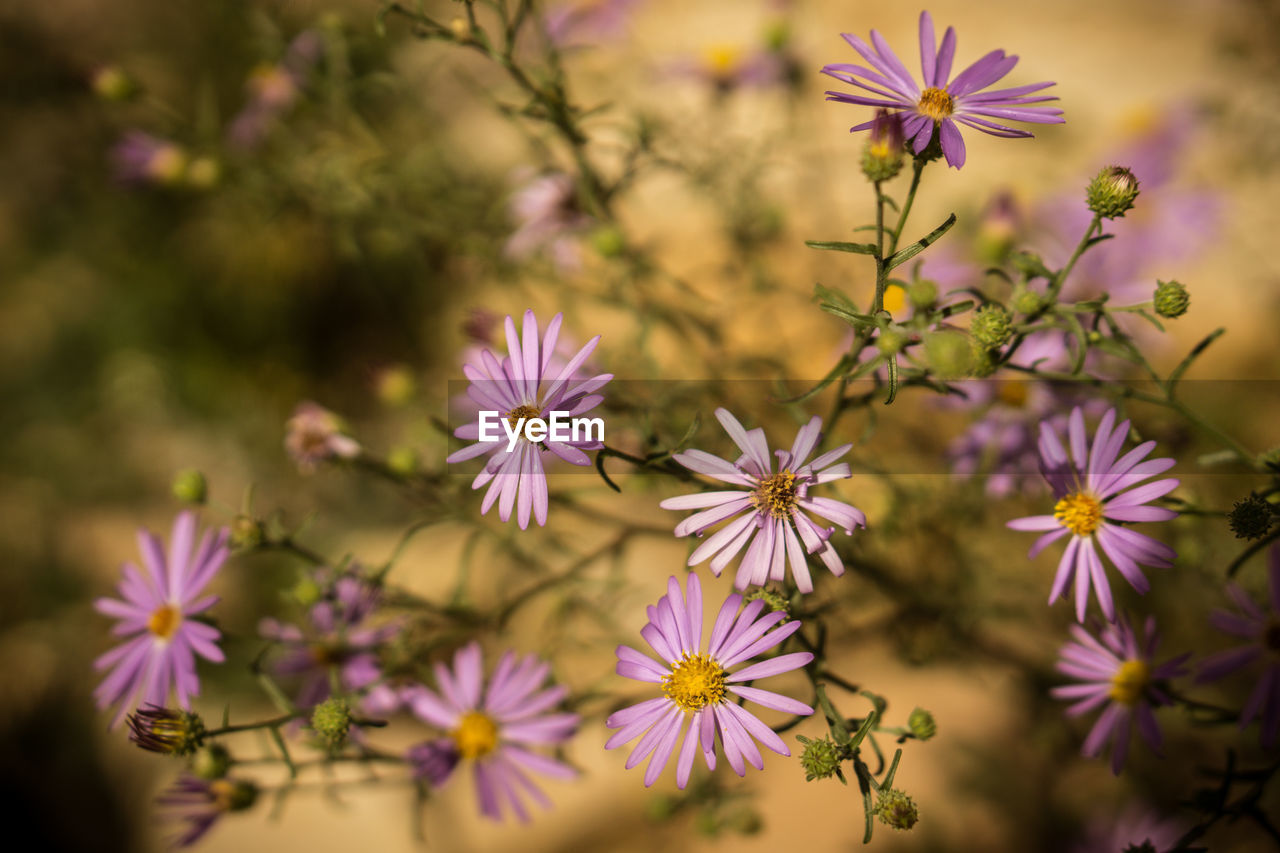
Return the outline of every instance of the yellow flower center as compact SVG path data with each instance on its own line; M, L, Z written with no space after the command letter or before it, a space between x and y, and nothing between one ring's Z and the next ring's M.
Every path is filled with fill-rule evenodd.
M154 635L165 640L170 639L182 622L182 614L176 607L166 604L153 611L147 623L148 630Z
M751 497L751 501L757 510L768 513L775 518L785 518L791 515L797 502L797 475L787 469L763 480Z
M1054 517L1077 536L1089 536L1102 524L1102 503L1096 498L1083 492L1078 492L1067 496L1058 501L1054 508Z
M742 51L734 45L715 45L705 49L704 60L708 69L715 77L729 78L738 65Z
M721 702L725 696L727 672L707 654L692 655L686 652L673 666L671 674L662 678L663 693L685 711L695 712L710 704Z
M214 805L216 809L223 812L230 811L235 793L235 784L225 779L217 779L209 782L208 788Z
M883 297L883 308L891 314L895 314L903 310L906 304L906 294L903 288L895 286L890 286L885 289ZM884 147L887 149L887 143Z
M1130 660L1123 663L1111 680L1112 686L1108 695L1117 702L1130 706L1134 705L1142 696L1151 679L1150 666L1143 660Z
M1002 404L1014 408L1022 408L1026 405L1029 395L1027 382L1011 380L1000 382L997 387L996 397Z
M955 102L953 96L944 90L934 87L928 87L921 93L917 107L919 113L937 122L952 115L954 111Z
M496 748L498 740L498 731L496 723L487 715L479 711L471 711L461 717L458 727L450 733L461 757L469 759L479 759L490 753Z

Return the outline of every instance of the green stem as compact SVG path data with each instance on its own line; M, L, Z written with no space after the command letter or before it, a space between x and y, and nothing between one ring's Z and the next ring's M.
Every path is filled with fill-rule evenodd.
M897 250L900 239L913 205L920 182L921 175L927 162L918 158L913 161L913 176L908 192L901 209L899 219L896 226L891 234L888 256L892 256Z

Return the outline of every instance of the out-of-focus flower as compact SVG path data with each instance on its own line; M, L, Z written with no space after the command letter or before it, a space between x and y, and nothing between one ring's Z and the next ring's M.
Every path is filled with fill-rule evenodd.
M524 260L539 253L546 253L559 271L563 273L575 271L581 267L581 240L597 221L582 209L575 180L563 172L553 172L528 179L510 198L509 212L517 227L505 244L504 253L513 260Z
M544 25L548 39L557 47L562 49L587 44L596 44L621 37L624 33L632 15L643 0L567 0L552 6L545 14Z
M1111 770L1118 776L1124 764L1134 724L1152 750L1159 754L1162 738L1152 708L1172 704L1172 699L1155 683L1184 675L1188 653L1157 665L1154 659L1159 640L1153 617L1146 620L1143 639L1138 637L1125 618L1106 626L1096 638L1080 626L1071 626L1072 640L1061 648L1057 670L1082 683L1051 688L1051 694L1056 698L1073 702L1066 710L1067 716L1076 717L1105 706L1083 744L1082 755L1096 759L1111 742Z
M313 473L320 462L333 458L352 459L360 454L361 448L358 442L344 433L345 425L336 414L311 401L303 401L296 407L292 416L286 423L285 449L303 473Z
M612 379L612 374L601 374L579 381L574 376L599 343L600 336L595 336L557 371L551 369L563 315L556 313L539 342L538 321L532 309L524 313L522 335L517 332L514 319L508 315L504 324L509 355L501 360L487 349L482 351L479 363L467 363L462 370L470 382L467 394L483 411L497 411L513 428L524 418L548 418L551 412L568 412L568 418L579 418L604 401L598 391ZM523 431L510 451L508 440L480 441L479 420L455 429L455 437L477 442L450 455L446 460L449 465L487 454L490 458L471 485L474 490L490 484L480 507L483 515L497 502L501 519L508 522L515 507L519 526L526 530L531 517L541 526L546 524L548 505L547 484L542 454L548 451L568 463L583 466L591 464L585 451L600 449L604 443L584 435L562 443L549 438L531 443Z
M359 566L351 566L341 572L320 568L313 578L317 599L309 608L303 625L285 624L269 617L259 623L259 635L282 645L284 652L271 668L276 675L302 679L295 703L302 708L312 708L330 697L330 669L337 668L342 686L351 692L369 688L381 679L377 648L397 634L402 626L394 621L379 624L376 619L382 598L380 588L361 576Z
M717 408L716 417L743 454L733 463L694 448L672 456L684 468L745 489L695 493L661 501L661 508L673 510L701 509L675 527L675 536L700 535L718 523L734 518L695 549L687 562L690 567L711 558L710 568L717 576L743 548L747 547L734 583L739 589L785 579L788 561L798 590L806 594L814 589L805 554L816 554L834 575L844 574L844 564L828 540L836 528L816 525L804 512L827 519L851 534L854 528L866 527L865 513L850 505L829 498L809 496L810 487L852 475L848 463L835 463L853 447L847 443L808 461L821 439L821 418L815 416L799 430L790 451L775 451L779 461L776 472L763 429L746 430L727 409Z
M1127 809L1117 817L1109 819L1098 818L1090 821L1083 838L1071 847L1072 853L1113 853L1141 848L1144 843L1150 844L1152 850L1158 853L1172 849L1188 828L1179 819L1167 817L1154 810L1132 807Z
M101 597L94 602L95 610L120 621L112 631L127 641L99 657L93 665L98 670L111 669L95 692L98 709L117 706L111 725L117 726L126 713L142 705L165 706L172 688L182 709L190 709L190 698L200 693L195 656L219 663L225 658L217 643L221 635L218 630L193 618L218 602L218 596L200 595L228 558L227 529L206 530L196 543L197 523L195 514L186 510L175 518L167 556L159 538L145 529L138 530L138 541L145 573L132 563L125 563L118 588L120 599Z
M176 143L142 131L135 130L126 132L111 150L110 157L115 178L123 184L131 186L155 185L174 186L181 182L186 172L189 158L185 149Z
M425 722L446 732L448 736L413 747L407 755L414 775L436 786L445 783L458 763L467 763L473 767L477 798L482 815L499 821L508 806L522 822L530 819L520 795L522 791L546 808L551 804L528 776L528 771L566 781L577 776L572 767L528 748L563 744L570 740L581 719L574 713L547 713L564 699L569 689L561 684L543 688L551 666L532 654L518 660L514 652L505 652L486 685L480 647L473 642L455 652L452 670L439 663L433 668L439 694L420 685L406 689L405 699L412 712Z
M255 784L247 780L226 778L207 780L190 774L183 774L157 799L157 803L167 810L167 817L172 820L185 822L188 826L173 842L176 847L191 846L206 834L223 814L249 809L256 802L258 790Z
M126 101L135 95L138 91L137 82L118 65L108 65L96 69L90 76L90 86L97 95L107 101Z
M896 176L900 170L904 159L904 138L900 113L889 113L885 108L876 109L876 115L862 155L862 172L871 182L881 182L889 180Z
M1119 457L1131 423L1127 420L1117 426L1114 408L1104 414L1090 446L1081 407L1075 407L1070 415L1067 432L1070 456L1053 427L1046 423L1041 424L1039 445L1044 475L1057 501L1052 514L1020 518L1006 523L1010 529L1043 532L1028 554L1031 559L1055 540L1071 534L1054 579L1049 603L1062 597L1074 576L1077 620L1083 623L1091 584L1106 620L1115 620L1115 608L1099 547L1133 588L1143 595L1150 586L1139 565L1169 568L1176 555L1172 548L1121 524L1171 520L1177 512L1147 503L1171 492L1180 482L1174 478L1138 485L1176 464L1173 458L1146 459L1157 443L1150 440Z
M696 80L712 87L720 94L726 94L742 87L765 87L783 82L786 68L778 53L764 48L748 48L726 43L716 43L708 46L698 54L671 60L665 67L665 71L672 76Z
M684 595L676 578L669 578L667 594L648 610L649 622L640 632L662 663L626 645L617 646L617 675L661 686L663 695L620 710L607 719L606 726L616 730L604 747L611 750L644 734L625 764L629 770L651 755L644 777L645 787L653 785L675 752L683 730L685 735L677 757L676 782L682 790L688 783L696 753L700 750L708 768L715 770L717 733L727 761L739 776L745 775L745 763L763 770L763 760L755 741L782 755L790 756L788 748L776 733L734 700L740 698L774 710L797 715L811 715L814 709L794 699L745 684L806 666L814 657L807 652L778 655L729 672L774 648L801 627L794 619L778 627L786 613L771 612L761 618L764 602L757 599L739 610L743 600L736 592L726 598L713 625L707 645L702 644L702 591L696 574L689 574Z
M1019 60L1001 50L992 51L952 78L950 73L956 47L955 29L948 27L938 49L931 15L925 10L918 21L924 89L920 87L905 66L877 31L871 30L871 46L854 34L841 35L873 68L850 64L830 64L821 69L825 74L869 92L874 96L827 91L827 100L885 108L905 113L904 129L917 155L925 150L937 134L942 152L949 165L960 169L964 164L967 151L957 123L994 136L1009 138L1032 137L1032 133L997 123L1011 120L1030 123L1062 123L1061 109L1034 105L1058 99L1038 93L1055 84L1045 82L998 90L982 91L1007 75ZM873 121L852 127L851 131L867 130L874 125Z
M1266 612L1241 588L1234 584L1227 585L1227 592L1238 611L1217 610L1211 614L1210 621L1217 629L1233 636L1245 638L1249 641L1244 645L1208 656L1200 662L1197 682L1215 681L1261 660L1265 667L1241 713L1241 729L1245 727L1261 713L1261 742L1268 750L1274 746L1280 733L1280 544L1272 546L1269 552L1270 613Z
M289 43L283 58L278 64L261 66L253 71L246 85L249 95L247 103L232 120L227 130L227 141L232 146L246 151L261 144L269 133L274 122L294 105L304 88L323 52L323 38L319 32L307 29L298 35Z

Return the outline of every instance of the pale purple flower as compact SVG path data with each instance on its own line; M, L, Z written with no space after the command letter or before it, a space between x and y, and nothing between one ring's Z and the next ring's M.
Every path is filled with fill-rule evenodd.
M1090 446L1082 408L1074 407L1067 426L1069 455L1051 424L1041 423L1039 446L1043 473L1057 499L1052 515L1031 516L1007 522L1010 529L1042 532L1027 556L1032 559L1051 543L1070 534L1050 592L1049 603L1063 596L1074 576L1077 620L1083 623L1091 584L1106 620L1115 620L1115 608L1102 557L1103 553L1139 594L1145 594L1150 586L1139 566L1169 568L1176 554L1171 547L1122 525L1138 522L1165 521L1177 517L1175 511L1146 504L1169 493L1180 484L1177 479L1164 479L1141 485L1146 480L1171 468L1176 462L1171 458L1146 459L1157 443L1150 440L1119 457L1131 424L1127 419L1117 426L1114 408L1104 414Z
M881 107L905 112L904 130L916 154L925 150L937 132L942 152L950 166L962 168L966 156L965 145L957 123L997 137L1022 138L1033 136L1029 131L1012 128L998 122L1062 123L1061 109L1034 105L1058 99L1038 93L1055 83L1045 82L982 92L1011 72L1019 58L995 49L952 78L951 68L956 48L955 29L948 27L938 48L931 16L925 10L918 19L923 89L877 31L871 30L871 46L855 35L846 33L841 35L872 67L841 63L824 66L822 72L871 93L874 97L828 90L827 99L851 104ZM851 132L871 128L873 121L852 127Z
M285 449L303 473L312 473L320 462L330 459L353 459L362 452L359 443L344 433L344 424L336 414L311 401L300 402L286 424Z
M675 527L675 536L700 535L718 523L733 519L698 546L688 560L689 567L710 559L710 567L717 576L743 548L747 548L734 581L737 588L784 580L788 561L797 588L804 594L814 590L806 555L815 554L836 577L844 573L844 564L828 540L836 528L820 526L808 517L808 512L834 523L848 533L866 526L865 513L846 503L809 494L811 487L852 475L848 463L834 463L853 447L847 443L808 461L821 439L821 418L816 416L798 431L790 451L776 450L777 466L775 471L763 429L746 430L725 408L718 408L714 414L743 454L733 463L694 448L672 456L687 469L742 488L685 495L661 501L661 508L673 510L701 509Z
M1159 639L1154 618L1148 617L1141 640L1125 618L1105 626L1096 638L1080 626L1071 626L1072 639L1062 647L1057 665L1059 671L1081 683L1051 688L1054 698L1073 702L1065 711L1070 718L1104 708L1082 746L1082 755L1091 758L1099 757L1108 743L1112 746L1111 769L1118 776L1123 766L1134 726L1151 749L1159 755L1162 739L1152 708L1172 704L1172 699L1157 683L1184 675L1188 653L1157 665L1154 658Z
M330 672L336 667L341 685L350 692L372 688L382 677L378 654L379 647L395 636L402 626L396 621L378 623L375 619L381 604L381 589L360 575L358 567L352 567L338 574L326 569L319 570L314 578L321 591L320 600L310 606L304 625L283 624L272 618L264 618L259 624L260 635L281 645L284 651L272 668L275 675L301 679L296 704L304 708L313 707L330 696Z
M323 52L323 38L319 32L307 29L294 38L287 47L284 58L277 64L264 66L254 70L246 84L249 94L248 102L232 120L227 130L228 143L237 148L250 149L260 145L267 137L275 121L291 108L298 99Z
M1126 808L1118 817L1110 819L1095 819L1090 822L1084 837L1071 847L1072 853L1117 853L1149 842L1157 853L1171 850L1188 828L1183 821L1163 815L1158 811L1136 807Z
M548 254L557 270L563 273L577 270L581 265L580 239L596 220L582 210L574 177L561 172L553 172L528 179L510 198L509 212L517 227L505 243L504 254L514 260L523 260L542 252Z
M562 49L585 44L598 44L602 41L618 38L624 33L631 16L643 0L566 0L550 7L545 15L544 24L548 39L557 47Z
M521 418L549 418L551 412L567 412L569 418L581 417L604 401L597 392L613 378L610 373L579 380L575 374L597 346L601 336L592 337L570 360L557 370L552 369L563 315L556 313L539 342L538 321L532 309L524 313L522 335L518 333L514 319L508 315L504 324L509 355L501 360L486 348L478 364L465 364L463 370L470 383L466 394L484 411L496 411L514 428ZM589 440L586 431L579 433L577 440L529 442L523 431L511 451L503 429L499 441L479 441L479 420L455 429L455 437L477 442L451 454L446 460L449 465L486 454L490 458L472 483L473 490L489 485L480 509L483 515L497 502L501 520L509 521L514 506L520 528L527 529L531 515L541 527L547 522L548 496L543 454L547 452L571 464L585 466L591 463L585 451L603 448L603 441Z
M750 682L802 668L814 658L809 652L783 654L752 663L748 662L781 644L801 627L795 619L775 628L787 615L779 610L760 617L765 602L756 599L740 610L744 598L735 592L726 598L711 629L707 645L702 644L702 590L696 574L689 574L684 595L676 578L669 578L667 594L648 609L649 623L639 632L662 662L623 644L617 647L617 675L660 686L663 695L620 710L607 718L606 727L617 729L604 746L610 750L643 735L625 764L629 770L651 755L644 777L645 787L652 786L677 750L676 784L681 790L687 785L696 754L700 751L709 769L715 770L717 737L731 768L742 777L746 763L763 770L763 760L755 741L784 756L791 755L783 740L756 716L744 709L738 700L746 700L770 709L797 715L812 715L812 707L777 693L750 686Z
M129 186L175 184L180 181L186 172L188 156L185 150L178 144L142 131L127 131L109 152L115 179L121 183Z
M530 749L566 743L575 732L581 717L568 712L548 713L564 699L569 691L564 685L543 686L551 666L532 654L518 660L514 652L506 652L485 684L480 646L473 642L455 652L452 670L438 662L433 669L439 694L419 685L405 690L406 705L424 722L445 732L447 736L412 747L407 756L414 776L436 785L443 784L460 762L473 766L476 792L481 814L498 821L509 807L522 822L530 818L521 797L526 795L547 808L551 803L529 777L529 772L567 781L578 775L571 766Z
M1257 604L1243 589L1234 584L1227 585L1227 592L1238 612L1218 610L1211 613L1210 622L1219 630L1236 637L1248 638L1247 644L1209 656L1200 662L1199 682L1214 681L1261 660L1265 668L1257 681L1241 713L1241 729L1245 727L1261 713L1261 743L1270 750L1276 743L1280 727L1280 544L1275 544L1269 551L1270 614Z
M124 643L99 657L94 664L95 670L111 670L95 691L98 709L117 706L110 726L116 727L127 713L143 705L166 706L172 688L180 708L190 709L190 698L200 693L195 656L220 664L225 658L217 643L222 634L215 628L193 618L218 602L218 596L201 594L228 558L228 529L206 530L197 542L196 514L185 510L175 518L167 554L159 538L145 529L138 530L138 542L145 572L132 562L123 564L123 577L117 587L120 599L102 597L93 602L96 610L119 621L111 633L127 638Z
M187 828L172 841L174 847L187 847L193 845L205 835L223 814L246 809L252 806L257 796L257 787L249 781L230 778L206 780L184 772L169 788L156 799L157 804L168 810L165 817L171 820L186 822Z
M747 49L727 43L717 43L709 46L697 54L674 59L665 65L664 71L673 76L696 80L712 87L719 93L724 94L743 87L765 87L777 84L783 81L787 68L782 57L775 52L762 48Z

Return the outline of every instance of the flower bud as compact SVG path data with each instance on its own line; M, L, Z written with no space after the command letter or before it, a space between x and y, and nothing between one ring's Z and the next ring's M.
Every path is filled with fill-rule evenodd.
M602 257L611 258L621 255L626 247L625 239L621 231L616 226L602 226L593 231L590 238L591 245Z
M1051 279L1052 274L1044 264L1040 256L1032 252L1021 251L1012 253L1009 261L1016 270L1028 279L1037 278Z
M875 813L883 823L896 829L909 830L915 826L918 821L918 809L910 797L902 791L896 789L880 790L878 801L874 809Z
M207 483L205 478L199 470L193 469L186 469L179 472L174 478L171 489L174 496L182 502L197 505L201 505L205 503L207 496Z
M206 730L200 717L194 713L149 705L127 716L127 722L130 729L130 739L142 749L163 754L178 755L191 755L199 748L205 736Z
M883 355L891 355L900 352L908 341L907 335L898 329L886 328L881 331L876 340L876 347Z
M257 520L245 515L237 515L231 525L231 530L229 540L233 548L242 549L250 549L261 545L264 539L264 534L262 526Z
M330 751L336 751L342 748L347 740L352 721L350 708L346 700L338 697L331 697L315 707L311 719L311 728Z
M786 596L774 589L763 587L755 587L744 596L745 601L762 600L770 611L788 613L790 604ZM783 624L788 620L784 619L778 624Z
M974 340L971 349L970 375L976 378L985 378L994 374L999 367L998 352L980 345Z
M414 449L409 447L399 446L391 449L387 458L387 467L393 472L401 476L409 476L414 474L418 471L419 463L418 455Z
M970 333L979 346L989 350L998 349L1008 342L1013 334L1013 330L1010 316L1003 306L995 303L989 303L980 307L974 314L970 327Z
M848 758L847 751L839 745L834 743L826 736L818 740L812 740L803 736L797 736L797 740L803 744L804 748L800 758L802 766L806 773L806 781L829 778L838 772L842 763Z
M1266 500L1256 495L1251 495L1247 498L1236 502L1228 515L1228 523L1236 538L1249 540L1261 538L1268 532L1273 520L1273 508Z
M907 296L910 303L915 309L926 309L930 307L936 302L938 295L938 288L937 283L929 279L917 279L909 284L907 288Z
M98 68L91 76L90 85L96 95L107 101L126 101L135 95L139 91L136 83L120 66L111 65Z
M1108 166L1101 170L1087 187L1087 205L1090 210L1105 219L1119 218L1132 208L1139 193L1139 182L1129 169L1118 166Z
M216 806L225 812L233 812L246 810L252 807L256 801L258 793L258 788L253 782L243 779L229 779L223 778L210 782L208 788L213 795Z
M1182 316L1187 310L1189 306L1189 295L1185 286L1176 281L1159 281L1153 297L1155 311L1159 316L1170 319Z
M957 379L967 375L972 367L973 358L968 336L962 333L953 331L942 331L926 335L924 339L924 357L934 374L943 379Z
M878 109L863 151L861 165L864 174L871 182L882 182L895 177L901 169L904 157L904 135L900 116L883 109Z
M1029 289L1021 287L1014 292L1011 302L1014 311L1026 315L1034 315L1045 307L1046 301L1042 295Z
M912 735L923 742L935 737L937 730L936 723L932 714L925 709L917 707L910 713L907 723L908 728Z
M232 758L227 748L216 742L204 747L197 752L192 759L192 771L196 776L208 780L218 779L225 776L232 763Z
M375 391L380 402L390 407L398 407L403 406L412 400L416 390L415 378L410 368L402 364L396 364L379 371L375 379Z

